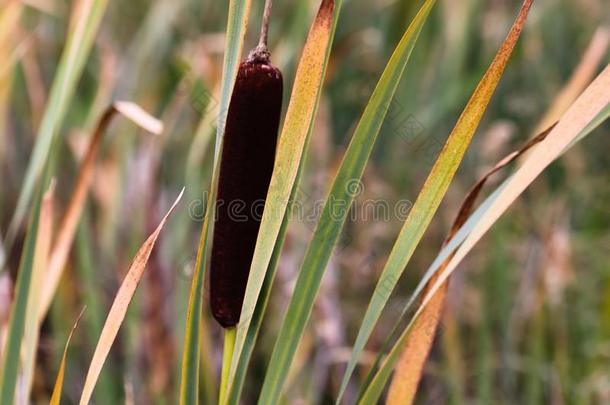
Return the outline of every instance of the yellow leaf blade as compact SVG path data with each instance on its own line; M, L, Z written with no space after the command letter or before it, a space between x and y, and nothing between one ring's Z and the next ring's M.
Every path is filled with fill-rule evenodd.
M431 300L420 316L414 320L412 331L409 335L399 359L388 395L387 404L411 404L415 398L419 382L423 374L423 368L432 346L438 325L441 317L449 281L445 281ZM449 241L466 221L472 211L477 197L485 184L490 177L525 153L547 137L553 126L535 137L520 148L504 157L473 186L464 199L452 226L445 240L445 244ZM434 275L427 283L428 289L432 286L438 277ZM452 257L448 257L442 265L445 266ZM440 271L445 268L441 267Z
M38 345L39 333L38 311L40 306L40 296L37 292L41 290L44 285L45 272L47 265L53 233L53 224L54 198L55 182L52 181L42 200L40 214L40 220L35 249L30 291L34 292L28 295L28 300L26 312L26 320L22 345L22 349L25 353L22 374L23 379L20 385L21 389L17 393L25 403L28 400L31 388Z
M57 375L49 405L59 405L61 397L65 372L65 368L68 348L74 333L84 312L86 308L83 309L77 318L70 333L69 334L65 345Z
M543 141L539 142L516 172L499 187L477 210L465 223L463 227L455 232L456 236L447 242L447 247L439 255L426 274L433 271L434 279L430 284L422 301L411 322L404 331L382 365L382 371L378 372L375 378L380 380L389 374L401 348L406 344L418 318L422 316L438 292L442 289L448 278L468 252L473 248L475 244L535 178L553 161L578 140L587 135L593 129L610 116L610 94L607 90L610 85L610 66L609 64L560 119ZM435 264L439 257L445 257L442 265ZM453 247L454 239L458 240L457 250ZM447 256L443 256L445 250L449 252ZM463 236L463 228L468 232ZM414 295L418 294L418 289Z
M240 353L241 353L266 273L283 220L302 156L306 138L316 111L334 31L335 0L323 0L311 28L297 69L293 88L284 123L279 140L273 173L268 192L255 250L253 257L241 315L237 330L235 350L229 376L229 385L233 381Z
M153 134L160 134L164 128L162 122L149 114L140 107L134 103L123 101L118 101L106 109L100 118L95 129L84 158L79 167L75 186L67 208L59 227L57 238L52 249L47 271L47 278L42 290L42 296L39 315L39 321L43 320L48 311L60 280L74 240L79 222L93 178L96 159L100 144L106 130L118 112L142 128Z
M372 296L356 340L345 378L349 378L360 355L395 287L409 262L425 231L432 220L453 178L472 139L502 75L519 37L533 0L525 0L512 27L486 72L477 86L449 136L426 180L395 242ZM381 389L389 375L383 375L370 387L365 388L366 401L375 401L381 393Z
M495 90L521 33L533 0L525 0L512 27L483 77L477 86L447 140L403 226L392 249L368 307L354 347L354 353L361 352L392 292L435 213L454 176L467 148L470 143ZM393 369L398 353L393 351L394 356L385 360L380 369L376 371L373 378L365 387L359 403L363 404L376 402L380 396ZM416 342L425 344L426 340Z
M184 188L161 221L155 231L151 234L138 251L135 256L128 272L116 295L103 328L99 339L88 371L80 401L81 405L88 404L105 360L116 337L119 329L125 316L130 302L140 281L153 248L161 231L170 215L180 200L184 192Z
M529 157L517 170L479 220L468 236L461 245L436 282L423 300L422 307L426 305L438 288L448 277L465 256L525 189L529 186L547 166L563 153L563 152L588 126L606 108L610 105L610 64L602 72L568 110L543 142L533 149Z
M401 355L390 387L386 404L391 405L395 404L405 405L412 404L416 394L418 385L423 373L423 369L434 340L435 335L440 319L447 291L448 282L445 282L420 316L416 321L412 331Z

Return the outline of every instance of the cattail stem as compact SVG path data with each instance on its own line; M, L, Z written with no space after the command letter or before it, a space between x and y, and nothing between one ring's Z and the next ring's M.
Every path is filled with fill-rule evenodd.
M251 51L248 57L249 61L265 62L269 61L270 54L268 48L268 33L272 6L273 0L266 0L265 3L260 33L258 45Z
M266 0L263 15L259 40L258 47L267 47L268 35L269 25L272 6L272 0Z
M224 343L222 364L221 379L220 391L219 396L219 405L224 405L227 398L228 392L228 382L230 367L232 360L234 349L236 337L236 327L232 327L224 330Z

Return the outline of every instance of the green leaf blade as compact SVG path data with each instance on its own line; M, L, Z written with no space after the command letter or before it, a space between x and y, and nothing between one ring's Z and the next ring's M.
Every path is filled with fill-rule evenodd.
M364 112L346 152L344 159L334 181L299 274L294 294L290 302L272 355L259 400L260 404L277 403L289 367L312 310L322 276L338 239L350 206L354 199L353 186L357 187L393 97L424 23L435 1L429 0L424 4L401 40L382 75Z
M330 53L331 46L342 1L323 0L309 32L297 70L290 100L277 148L276 159L253 257L236 337L235 350L229 375L229 385L232 385L248 334L252 332L250 328L259 297L269 271L273 268L271 264L280 236L290 198L297 180L299 169L320 98L322 86Z
M610 85L610 64L595 83L595 90L586 94L586 99L564 117L564 125L559 125L534 149L520 168L500 185L479 207L469 218L454 238L462 242L452 246L458 250L430 288L412 319L399 338L364 392L359 403L364 404L372 403L378 399L408 338L414 324L436 292L452 273L456 267L479 239L528 185L554 160L610 117L610 97L605 89ZM431 266L426 273L434 274L438 267ZM440 253L439 257L450 247L448 244ZM428 282L422 279L419 285L424 286ZM417 296L413 296L408 302L412 303ZM416 291L424 291L418 287ZM459 237L460 232L463 236Z
M3 361L0 371L0 404L12 404L14 400L18 372L20 368L20 356L26 321L27 307L31 290L31 284L33 273L36 244L39 227L44 184L41 184L32 209L31 219L23 250L16 283L15 296L11 312Z
M53 142L59 131L71 100L75 92L77 83L82 73L106 8L108 0L85 0L76 9L77 13L73 17L70 31L51 90L48 102L40 126L32 154L26 172L22 189L18 199L14 215L9 228L7 239L11 242L19 227L27 210L36 182L40 176L51 149Z
M187 311L182 360L179 400L180 405L196 405L199 401L199 366L201 346L201 323L203 300L203 286L205 278L205 267L209 236L212 228L211 220L214 210L216 190L219 170L219 159L228 108L240 60L250 13L251 0L231 0L229 6L226 52L224 57L219 110L216 137L216 145L214 159L214 168L210 191L207 201L207 206L197 251L197 257L192 278ZM202 124L206 117L205 115L202 119Z

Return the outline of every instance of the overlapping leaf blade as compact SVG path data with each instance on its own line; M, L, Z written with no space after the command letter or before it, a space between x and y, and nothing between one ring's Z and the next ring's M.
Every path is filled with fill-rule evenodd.
M39 228L43 193L45 181L39 187L32 210L30 222L23 249L16 284L14 301L11 311L7 338L0 370L0 404L13 404L20 361L21 346L24 333L25 324L34 265L34 259ZM45 173L48 173L48 166L45 166Z
M237 369L238 364L247 336L256 306L278 239L289 201L296 179L306 142L318 105L324 76L330 52L338 15L342 1L323 0L311 28L298 66L294 84L284 123L279 140L273 174L270 184L252 263L236 337L235 350L229 376L229 385L232 385Z
M152 234L145 241L136 254L130 267L115 297L107 317L96 347L85 381L79 404L84 405L89 403L91 396L104 363L112 346L127 312L127 309L131 301L143 274L153 248L168 218L179 202L183 194L184 188Z
M387 260L364 317L343 380L338 401L340 400L362 351L394 288L433 217L453 178L468 146L488 105L520 34L532 1L526 0L511 30L476 89L446 142L406 220Z
M14 236L23 219L32 195L35 184L41 173L46 161L54 139L59 131L64 117L76 88L76 85L85 65L106 8L108 0L81 0L75 7L75 12L71 20L69 33L66 43L53 84L47 105L41 122L33 152L26 172L24 181L15 212L9 228L8 239L11 240Z
M424 4L399 43L380 79L366 107L349 145L328 197L320 219L302 265L294 292L285 315L267 372L258 403L277 403L279 396L299 341L306 326L323 274L339 236L354 196L354 185L357 188L386 114L423 25L435 1L428 0Z
M219 110L217 121L217 129L215 145L214 166L210 190L207 201L206 210L198 246L197 255L190 291L186 320L181 372L180 395L180 405L197 404L199 389L200 329L203 299L203 289L205 265L208 240L212 226L210 213L214 212L215 198L219 168L219 159L225 127L226 116L240 61L251 5L251 0L230 0L229 5L229 15L228 15L226 52L224 58Z
M526 161L487 198L468 219L448 244L443 248L418 285L405 310L407 310L434 276L435 280L427 291L417 311L377 371L361 398L361 404L369 403L378 399L386 383L416 321L456 267L476 243L510 205L541 172L553 161L573 145L610 117L610 94L606 91L610 84L610 64L566 113L545 140L532 150ZM440 274L436 271L450 256L451 258Z

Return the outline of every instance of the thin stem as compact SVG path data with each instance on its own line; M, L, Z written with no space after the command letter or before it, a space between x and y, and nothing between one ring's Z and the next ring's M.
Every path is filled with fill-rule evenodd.
M224 334L224 342L223 355L221 377L221 381L219 399L219 404L224 405L227 397L229 371L232 360L235 343L236 335L236 327L232 327L225 329Z
M268 33L272 6L273 0L266 0L265 3L260 33L258 45L251 51L247 59L252 62L268 63L270 55L267 44L268 42Z
M268 39L268 34L272 4L273 0L266 0L265 3L263 16L260 34L259 40L258 47L267 47Z

